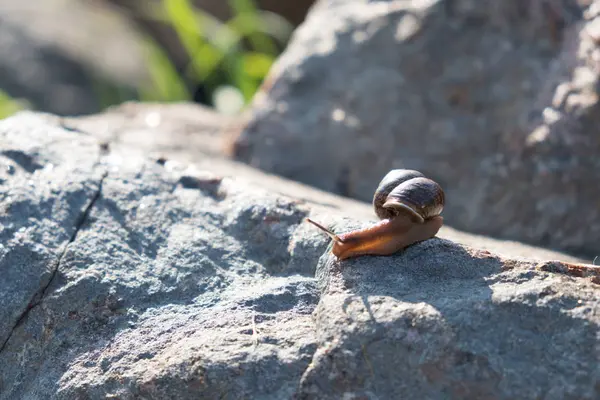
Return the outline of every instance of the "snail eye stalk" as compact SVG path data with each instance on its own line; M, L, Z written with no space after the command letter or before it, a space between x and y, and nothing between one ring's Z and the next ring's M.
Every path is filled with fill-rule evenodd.
M344 243L344 241L337 235L326 228L322 226L322 225L314 221L309 218L306 218L306 221L312 224L321 230L326 234L333 240L339 243Z

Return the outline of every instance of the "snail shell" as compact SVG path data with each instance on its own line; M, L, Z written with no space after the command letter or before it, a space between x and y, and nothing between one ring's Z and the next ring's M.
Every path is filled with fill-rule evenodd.
M373 204L376 215L381 219L391 218L403 212L408 212L414 218L416 222L422 222L435 216L440 215L443 210L445 202L445 195L440 185L434 181L426 177L421 173L415 170L395 169L386 174L376 189L373 199Z

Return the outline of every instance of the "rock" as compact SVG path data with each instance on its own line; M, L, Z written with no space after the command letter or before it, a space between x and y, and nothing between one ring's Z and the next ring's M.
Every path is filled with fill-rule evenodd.
M311 313L319 297L313 276L319 253L325 249L325 237L297 227L310 210L288 199L276 197L266 191L169 164L162 165L143 157L118 152L101 155L99 143L89 135L52 128L41 118L26 115L4 121L1 126L3 154L20 154L21 158L35 161L37 168L13 167L17 171L4 182L8 198L2 223L6 240L0 266L3 275L2 292L9 314L3 319L0 361L1 398L67 398L141 395L159 398L167 393L180 398L214 397L225 394L237 398L252 394L288 398L315 350ZM310 261L304 253L298 255L305 263L294 262L293 248L320 247ZM57 179L40 174L52 160ZM63 158L52 157L59 146ZM170 380L166 385L155 385L163 379Z
M206 154L196 164L147 156L152 146L135 147L134 138L151 143L162 131L150 128L144 136L145 118L133 118L126 125L110 124L121 120L109 111L104 122L99 116L71 119L26 112L0 122L1 203L0 294L3 306L0 322L0 399L201 398L346 398L361 394L383 398L412 389L416 396L436 398L486 392L501 399L519 392L519 398L598 396L597 341L599 275L594 267L572 264L581 260L523 245L470 236L444 226L439 237L416 245L393 257L365 257L338 264L327 251L329 239L303 221L307 215L339 231L365 225L373 216L370 206L321 191ZM160 111L176 132L178 107ZM183 157L184 149L174 145L170 155ZM108 144L102 127L114 127ZM497 249L503 256L482 249Z
M97 112L107 105L103 101L115 101L115 97L107 100L107 90L116 86L121 87L118 102L134 98L134 89L148 83L149 78L141 36L126 24L128 20L114 10L97 2L81 2L74 0L49 0L35 4L16 0L5 0L0 3L0 88L13 97L27 101L32 109L63 115L79 115Z
M0 194L1 198L0 225L0 253L2 277L0 281L0 300L3 306L0 310L0 345L5 343L11 331L22 315L40 300L56 271L65 251L65 245L76 235L85 214L99 190L100 175L93 168L99 157L99 151L94 138L73 135L58 128L38 123L30 118L4 120L0 126ZM65 152L64 140L69 144L70 152Z
M600 213L597 186L589 183L599 180L600 162L600 141L598 135L598 85L600 73L598 40L590 36L600 21L593 13L593 6L586 15L586 20L576 25L569 31L560 54L548 74L547 79L532 107L531 118L527 128L516 133L507 143L504 156L495 159L487 158L485 168L495 172L494 179L481 193L481 198L473 203L474 208L460 212L466 223L456 223L455 227L473 226L477 232L496 234L593 258L598 255L598 242L600 238ZM486 208L486 203L494 205L489 209L489 220L498 221L493 228L484 228L485 221L476 221L467 215L482 214Z
M272 70L240 126L231 130L230 156L260 169L350 197L369 201L381 177L392 168L415 168L441 183L449 198L445 217L452 226L473 232L560 249L589 257L597 256L600 231L596 185L600 147L595 120L598 94L597 42L588 32L599 23L593 12L598 2L568 0L538 1L449 0L413 2L322 1L317 2Z
M598 341L599 316L598 285L591 282L548 272L546 264L513 261L464 247L443 239L435 238L410 247L402 254L390 257L360 258L339 265L330 255L321 259L316 272L323 293L316 311L316 329L319 346L301 382L299 399L417 398L428 399L594 399L600 396L600 377Z
M112 147L123 146L128 154L133 151L140 155L146 154L158 158L175 158L182 162L194 163L209 155L220 155L224 146L221 130L234 123L235 119L216 113L213 109L193 103L141 103L132 101L119 105L113 106L98 114L76 117L65 117L57 121L53 115L47 115L48 120L61 124L65 128L83 132L92 135L105 143L111 143Z

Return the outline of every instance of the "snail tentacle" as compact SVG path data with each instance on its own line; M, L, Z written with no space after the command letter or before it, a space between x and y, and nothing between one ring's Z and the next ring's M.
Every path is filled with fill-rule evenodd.
M333 240L336 242L340 243L344 243L344 240L334 233L320 224L309 218L306 218L306 221L314 225L321 230L326 234Z

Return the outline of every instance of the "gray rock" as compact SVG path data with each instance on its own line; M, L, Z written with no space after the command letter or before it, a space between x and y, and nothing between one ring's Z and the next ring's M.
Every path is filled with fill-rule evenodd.
M32 119L7 119L0 124L0 261L2 278L0 284L0 345L5 344L13 328L28 309L39 302L64 255L65 247L76 234L83 222L83 217L98 192L101 177L94 165L99 161L99 151L93 138L70 134L59 128L37 123ZM70 151L65 153L65 145L69 145Z
M274 399L290 397L316 348L311 314L319 298L313 270L327 242L320 234L296 237L295 230L310 210L286 198L273 196L266 191L216 177L207 177L192 170L120 153L101 154L99 143L89 135L55 128L33 115L26 114L1 122L2 153L15 171L4 181L3 251L0 263L3 307L2 330L3 345L0 355L0 398L104 398L110 394L121 398L212 397L242 398L256 395ZM311 246L317 249L310 257L292 250ZM42 174L52 162L53 173ZM303 262L294 262L296 254Z
M0 122L1 210L0 294L3 306L0 321L0 399L4 399L205 398L354 398L359 395L384 398L410 391L421 398L453 398L482 393L502 399L521 390L518 398L591 398L598 395L597 345L598 271L564 262L578 260L532 247L469 236L444 226L439 237L414 246L394 257L365 257L337 264L328 252L328 239L302 219L308 215L339 231L362 226L373 216L370 206L255 171L242 165L204 156L197 164L151 158L128 142L119 143L118 128L109 145L92 125L106 126L99 117L78 120L90 130L60 128L74 122L47 115L24 113ZM507 258L453 242L447 238L512 255ZM140 129L140 140L150 140L160 131ZM533 259L545 257L564 261L544 264ZM173 157L184 152L180 149L170 152Z
M74 0L50 0L34 3L15 0L3 0L0 4L0 88L13 97L27 102L30 108L62 115L77 115L97 112L106 106L105 101L122 101L135 98L133 89L148 83L149 77L145 59L142 38L117 11L99 2L81 2ZM118 86L120 90L118 96L109 92Z
M392 168L414 168L440 182L449 195L445 219L455 227L474 232L566 250L590 257L597 255L600 232L597 198L598 160L600 149L595 118L598 94L597 41L588 32L599 23L592 13L598 2L567 0L540 1L450 0L412 2L404 1L322 1L317 2L268 77L241 127L231 130L232 143L228 152L233 158L264 170L346 196L369 201L380 179Z
M435 238L411 247L401 254L389 257L360 258L340 264L330 256L323 256L316 272L324 292L315 313L319 347L302 380L299 398L340 399L384 399L399 398L444 399L595 399L600 396L600 376L598 338L600 320L597 284L547 272L544 264L524 262L513 268L509 260L462 246L443 239Z
M156 158L171 159L175 158L181 162L194 163L209 155L214 156L222 153L225 144L221 132L225 126L235 123L235 119L216 113L214 109L191 103L141 103L132 101L108 108L101 113L86 116L57 118L51 115L46 115L46 119L51 123L61 125L65 128L92 135L105 143L110 143L113 148L120 146L125 148L124 152L129 155L132 151L140 155L148 155Z
M81 65L57 51L50 48L30 37L22 28L3 17L0 21L0 34L2 38L0 45L0 52L2 60L0 64L0 87L12 97L26 103L30 108L61 114L85 114L100 111L100 105L96 98L90 81Z

